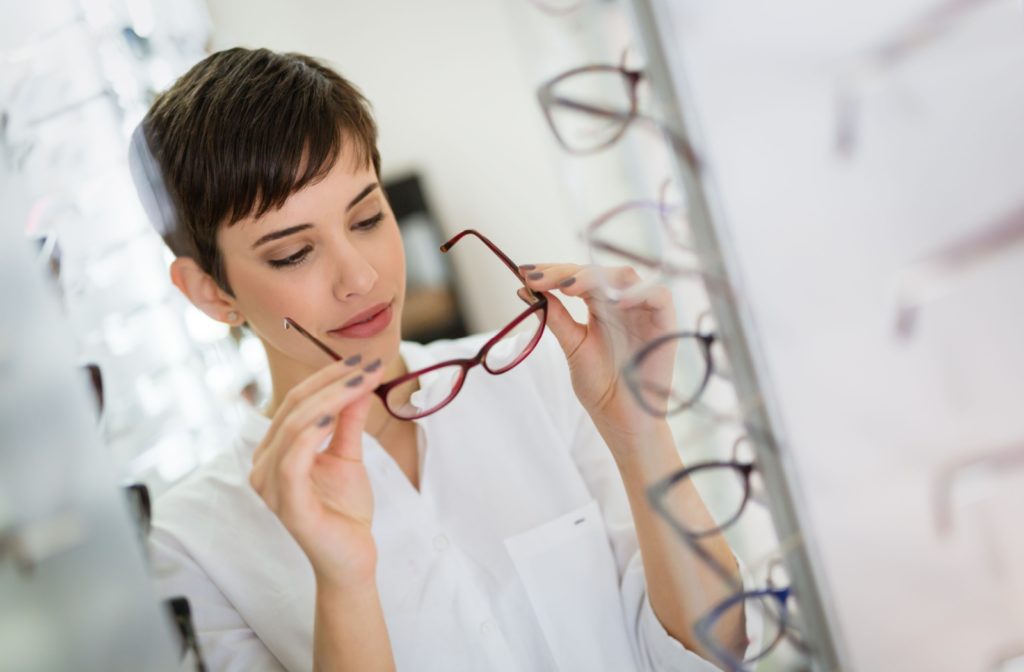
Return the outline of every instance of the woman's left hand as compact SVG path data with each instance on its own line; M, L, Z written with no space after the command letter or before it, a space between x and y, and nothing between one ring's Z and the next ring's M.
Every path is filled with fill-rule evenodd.
M629 267L604 267L569 264L536 264L520 267L528 287L547 296L549 303L547 324L558 340L567 358L575 393L605 438L636 439L664 423L664 419L649 414L636 402L622 375L623 365L645 344L676 329L676 319L671 290L662 285L652 285L619 301L610 301L601 287L608 285L620 290L635 286L641 281L635 270ZM645 366L645 381L654 376L658 385L665 389L671 384L674 348L659 348L657 367ZM582 298L586 304L589 314L586 324L578 323L553 293L553 289L566 296Z

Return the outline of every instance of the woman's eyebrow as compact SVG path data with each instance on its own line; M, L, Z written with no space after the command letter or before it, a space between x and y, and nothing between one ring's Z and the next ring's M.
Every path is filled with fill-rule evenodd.
M252 245L252 250L265 243L280 239L312 227L311 223L304 223L269 233L261 237ZM379 184L375 182L368 185L350 202L346 208L346 212L348 212L377 188Z
M350 210L379 186L377 182L373 182L365 187L348 205L346 208L346 213Z
M309 228L312 228L312 224L308 223L304 223L269 233L261 237L252 245L252 249L254 249L265 243L280 239Z

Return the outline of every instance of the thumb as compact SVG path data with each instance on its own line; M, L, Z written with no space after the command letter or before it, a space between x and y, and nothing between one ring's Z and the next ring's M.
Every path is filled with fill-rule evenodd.
M363 461L363 448L362 437L373 395L368 392L343 408L338 415L335 427L335 431L327 447L323 452L339 458L354 461Z
M586 327L575 320L557 297L550 293L544 291L544 296L548 298L547 319L546 324L556 338L567 357L576 351L586 335L587 331ZM520 289L517 293L524 302L528 302L525 296L526 289Z

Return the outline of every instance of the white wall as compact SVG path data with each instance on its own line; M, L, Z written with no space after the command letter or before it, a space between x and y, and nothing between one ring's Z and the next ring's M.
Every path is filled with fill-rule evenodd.
M534 95L534 86L521 66L522 48L508 27L510 22L503 2L524 0L377 0L370 2L307 0L285 3L236 0L208 0L214 27L214 49L243 46L299 51L326 59L362 89L374 106L381 133L380 147L385 177L414 169L422 174L427 195L447 234L474 227L489 235L519 263L584 260L573 232L580 224L569 220L569 210L560 191L558 170L552 163L555 147ZM505 292L489 291L490 286L505 287L507 271L488 253L474 250L454 256L472 330L499 328L521 308L518 298Z

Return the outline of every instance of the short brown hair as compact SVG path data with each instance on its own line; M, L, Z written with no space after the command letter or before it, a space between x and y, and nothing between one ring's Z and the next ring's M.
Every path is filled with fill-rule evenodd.
M258 217L282 205L290 195L325 176L335 164L344 148L352 148L357 165L369 166L380 176L380 158L377 146L377 130L368 102L356 87L318 59L301 54L234 48L212 54L187 71L171 88L157 97L142 123L145 137L158 164L177 215L177 226L163 238L175 255L192 257L225 291L231 292L216 237L221 224L231 225L248 216Z

